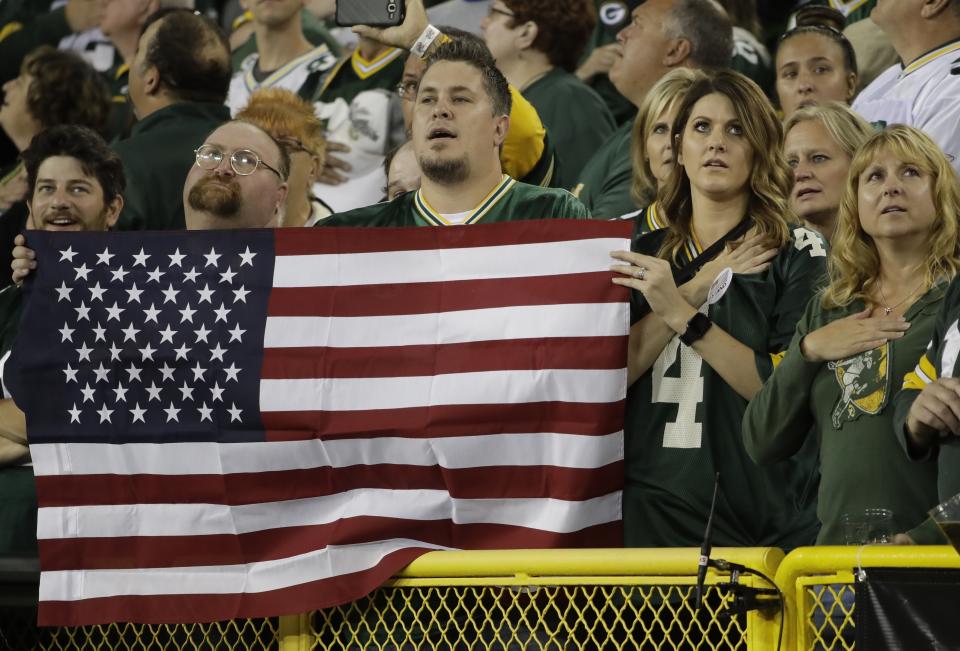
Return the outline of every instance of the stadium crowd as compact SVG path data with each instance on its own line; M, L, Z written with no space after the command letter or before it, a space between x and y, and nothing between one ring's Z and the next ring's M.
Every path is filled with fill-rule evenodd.
M612 253L613 282L632 289L625 425L624 546L699 546L719 471L715 545L794 547L848 542L843 520L871 509L889 509L900 544L944 543L926 511L960 490L960 380L952 377L959 352L960 188L960 0L828 0L790 3L747 0L441 0L408 0L404 24L387 28L334 26L334 0L0 0L0 128L0 247L14 271L0 295L0 353L12 350L21 314L21 282L37 265L28 230L144 230L354 226L441 226L545 217L633 221L632 248ZM34 551L37 511L23 414L6 394L0 402L0 553Z

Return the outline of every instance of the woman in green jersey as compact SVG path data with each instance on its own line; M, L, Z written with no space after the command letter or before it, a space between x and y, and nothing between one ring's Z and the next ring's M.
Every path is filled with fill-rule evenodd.
M805 495L815 465L812 458L774 468L757 468L744 449L740 428L743 411L790 340L799 317L825 272L826 247L819 235L787 221L791 172L781 154L783 130L775 111L757 84L736 72L718 70L693 84L680 104L672 131L676 161L658 196L668 226L638 239L633 252L617 252L616 283L636 289L650 313L637 313L630 334L625 442L626 472L623 512L627 546L691 546L700 544L709 510L716 471L722 473L713 530L715 544L735 546L777 545L790 548L814 540L817 521ZM729 244L690 281L678 288L673 275L681 269L698 267L704 250Z
M746 410L743 423L744 442L752 458L764 465L790 458L811 438L819 444L821 478L818 513L822 526L817 542L840 545L847 540L842 523L844 514L861 517L866 509L892 510L894 527L901 532L923 523L928 508L937 502L936 463L911 463L893 435L893 396L925 350L947 286L960 267L957 255L960 191L949 161L928 136L914 128L898 125L873 135L856 153L840 208L827 289L809 304L781 364Z

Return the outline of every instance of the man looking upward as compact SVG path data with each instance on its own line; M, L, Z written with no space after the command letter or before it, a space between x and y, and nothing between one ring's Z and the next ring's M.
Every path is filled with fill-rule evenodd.
M573 196L563 190L549 189L519 183L503 173L500 161L500 148L508 132L511 97L507 82L496 66L486 47L465 38L441 44L430 58L415 100L412 124L413 147L423 175L421 190L401 195L393 201L338 214L324 221L322 225L383 226L446 225L558 217L585 218L588 212Z

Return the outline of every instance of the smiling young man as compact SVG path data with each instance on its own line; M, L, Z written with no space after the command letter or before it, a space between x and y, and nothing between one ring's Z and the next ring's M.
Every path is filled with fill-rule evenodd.
M509 127L511 99L507 81L496 67L488 49L461 38L441 45L430 58L416 97L412 126L413 147L422 173L421 190L402 195L388 203L378 204L336 215L324 221L323 225L379 226L450 225L543 218L586 218L589 214L578 200L563 190L547 189L520 183L503 173L499 153Z
M21 155L28 173L28 229L72 231L104 231L115 225L123 204L124 174L121 161L98 134L87 128L78 126L57 126L41 131ZM5 386L0 402L0 502L0 553L28 553L36 551L36 526L37 508L32 469L23 463L28 459L23 414L8 396ZM18 286L9 286L0 293L0 373L15 340L20 321L23 296Z

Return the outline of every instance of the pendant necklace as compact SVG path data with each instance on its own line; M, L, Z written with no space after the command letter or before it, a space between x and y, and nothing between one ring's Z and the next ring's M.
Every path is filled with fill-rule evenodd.
M882 288L882 284L878 284L878 288L884 305L880 306L883 308L885 316L889 316L893 310L902 304L913 295L925 284L922 281L920 284L900 301L894 305L890 306L884 304L888 303Z

